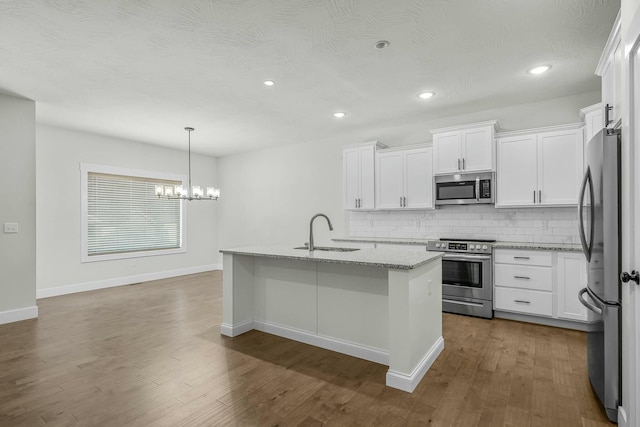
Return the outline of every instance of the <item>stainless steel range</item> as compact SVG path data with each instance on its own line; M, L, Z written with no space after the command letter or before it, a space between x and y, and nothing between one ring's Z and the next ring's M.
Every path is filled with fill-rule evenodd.
M431 241L428 245L428 250L440 251L445 252L442 262L443 302L442 311L447 312L487 318L493 318L493 279L492 252L494 240L484 240L440 239L440 241Z

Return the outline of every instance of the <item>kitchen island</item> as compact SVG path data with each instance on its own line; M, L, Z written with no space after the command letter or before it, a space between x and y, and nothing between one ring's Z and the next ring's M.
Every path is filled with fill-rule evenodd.
M442 334L442 269L440 252L408 252L374 249L364 249L345 252L297 249L281 246L265 246L223 250L223 320L221 334L233 337L254 329L390 366L386 376L386 385L411 393L444 348Z

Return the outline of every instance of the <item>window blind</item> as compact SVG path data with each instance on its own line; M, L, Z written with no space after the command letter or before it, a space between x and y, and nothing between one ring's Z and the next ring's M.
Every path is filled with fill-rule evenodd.
M156 197L155 192L155 184L180 185L181 181L156 180L158 179L87 172L87 256L181 248L181 208L180 201Z

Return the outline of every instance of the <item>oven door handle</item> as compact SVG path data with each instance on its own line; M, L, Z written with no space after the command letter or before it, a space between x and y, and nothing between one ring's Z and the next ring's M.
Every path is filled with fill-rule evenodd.
M490 261L491 259L491 255L453 255L445 254L444 256L443 254L443 259L453 261Z

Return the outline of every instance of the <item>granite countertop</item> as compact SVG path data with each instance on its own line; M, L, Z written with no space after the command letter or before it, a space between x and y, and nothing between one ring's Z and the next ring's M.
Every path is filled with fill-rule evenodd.
M574 244L550 243L536 242L514 242L498 241L492 245L494 249L511 249L534 250L564 251L573 252L582 252L582 245ZM336 242L369 243L420 245L428 245L429 241L439 240L436 238L410 239L396 238L380 238L358 237L345 237L341 238L331 239Z
M443 252L400 251L377 249L363 249L347 252L321 251L317 250L311 253L307 250L295 249L291 246L261 246L224 249L219 252L226 254L242 255L319 262L362 265L367 266L403 270L413 269L442 257Z
M568 252L582 252L582 248L581 245L573 244L547 243L539 243L517 242L496 242L493 247L496 249L512 249L535 250L567 251Z

